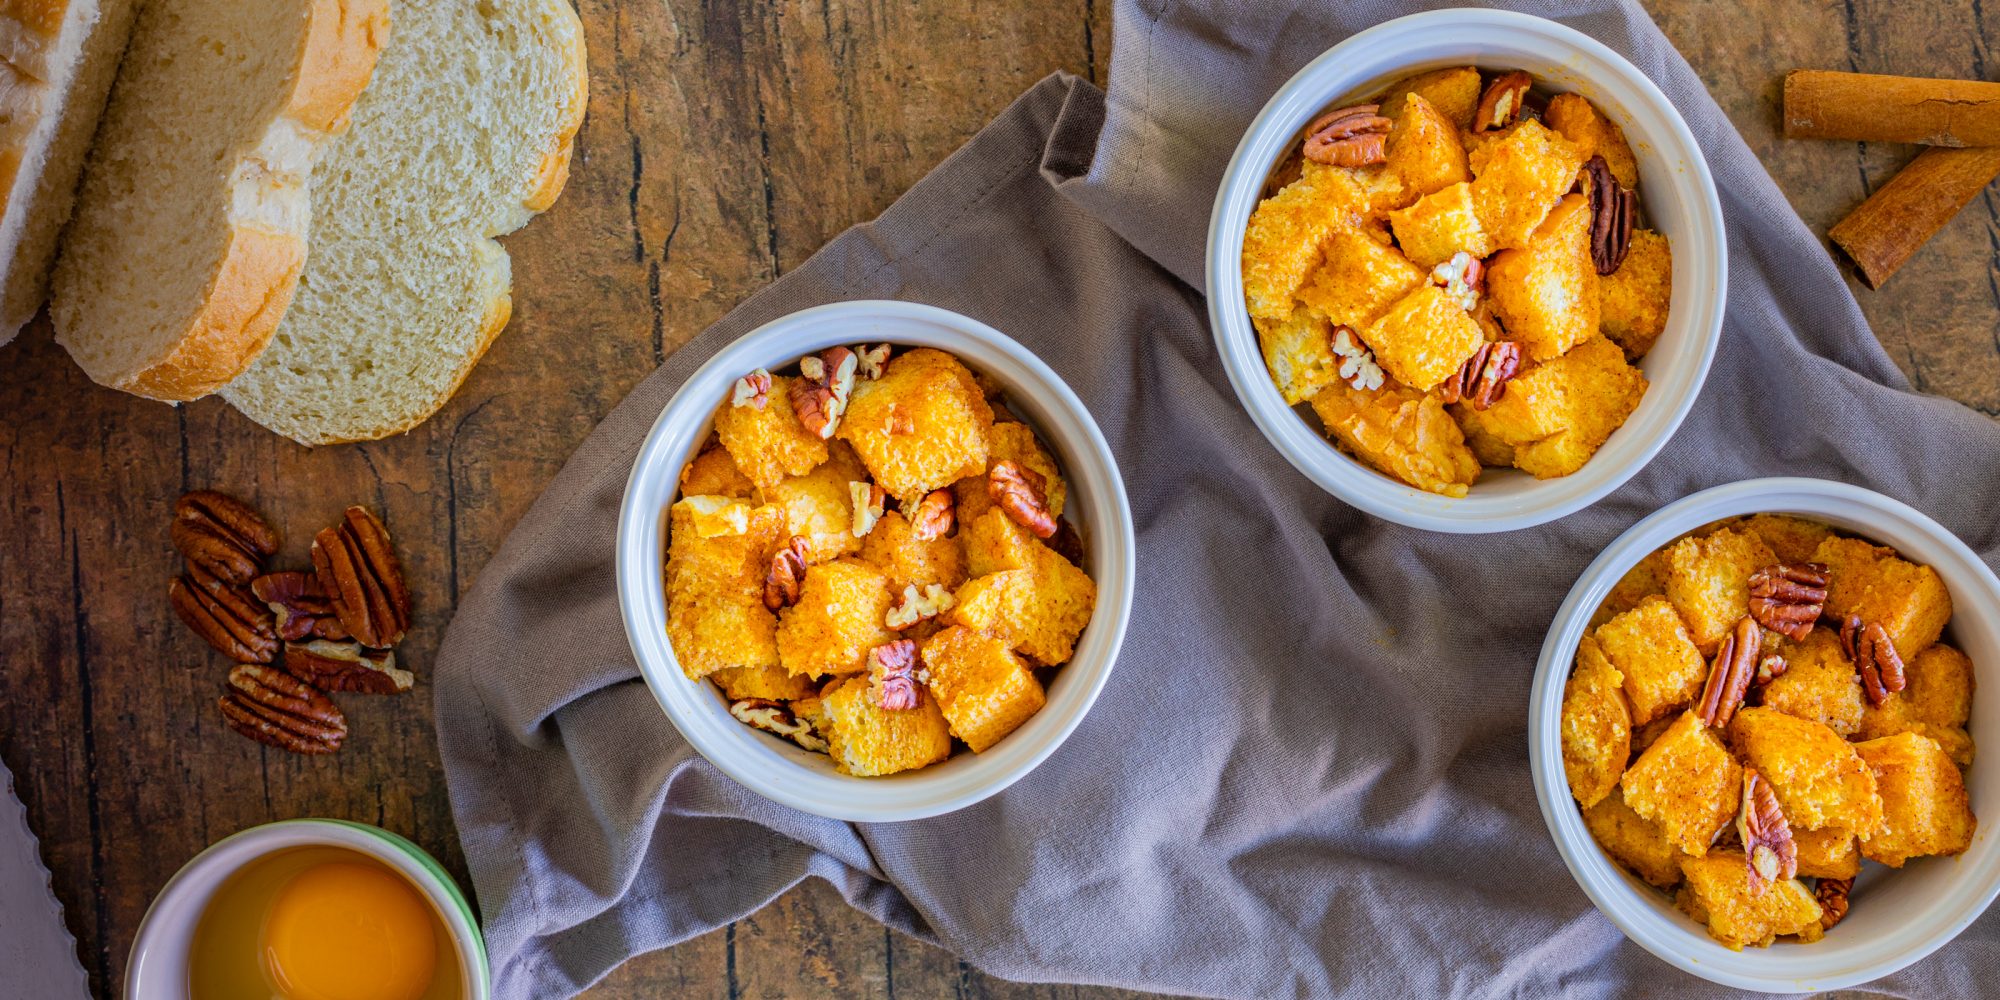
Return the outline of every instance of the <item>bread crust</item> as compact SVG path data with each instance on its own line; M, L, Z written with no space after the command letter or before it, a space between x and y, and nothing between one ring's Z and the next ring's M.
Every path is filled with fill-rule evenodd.
M552 138L551 147L539 164L522 205L531 212L538 214L547 210L558 200L568 181L575 138L580 131L586 115L589 99L588 64L587 49L581 24L574 11L566 5L558 4L563 16L569 18L576 28L570 54L574 90L573 113L560 131Z
M298 84L283 113L308 128L330 134L344 131L353 105L366 88L390 31L388 0L313 0L299 63Z

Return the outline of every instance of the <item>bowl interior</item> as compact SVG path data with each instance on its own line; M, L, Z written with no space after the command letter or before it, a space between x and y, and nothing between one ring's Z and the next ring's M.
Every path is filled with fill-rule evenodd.
M1764 512L1797 514L1897 549L1908 559L1932 566L1941 574L1953 598L1954 614L1944 639L1967 654L1978 671L2000 669L2000 583L1971 550L1935 522L1903 504L1855 487L1809 479L1770 479L1731 484L1684 499L1645 519L1606 549L1584 574L1558 613L1538 664L1529 723L1534 776L1543 811L1566 863L1595 904L1639 944L1683 969L1727 985L1770 991L1837 989L1873 979L1912 963L1947 942L1982 912L2000 889L2000 848L1992 837L1993 808L2000 805L2000 770L1978 759L1965 776L1971 807L1983 820L1970 847L1961 857L1913 859L1899 871L1868 863L1853 890L1850 914L1817 944L1778 943L1769 948L1730 952L1674 907L1668 896L1623 871L1591 838L1564 778L1560 753L1560 709L1563 685L1591 614L1621 576L1644 556L1686 532L1723 517ZM2000 739L2000 684L1976 685L1969 729L1977 744Z

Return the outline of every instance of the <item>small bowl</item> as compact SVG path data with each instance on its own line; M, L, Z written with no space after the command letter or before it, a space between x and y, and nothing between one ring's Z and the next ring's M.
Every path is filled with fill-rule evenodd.
M1227 373L1246 409L1273 445L1309 479L1347 503L1390 521L1439 532L1486 533L1526 528L1568 515L1599 500L1644 467L1672 436L1698 395L1717 345L1726 297L1727 250L1720 204L1707 165L1688 127L1658 88L1624 58L1586 35L1544 18L1500 10L1448 9L1401 17L1353 35L1304 67L1274 95L1250 126L1225 172L1213 211L1207 246L1206 271L1212 327ZM1312 117L1343 99L1371 95L1397 80L1427 70L1472 64L1487 70L1526 70L1542 85L1582 94L1621 126L1639 162L1642 205L1654 228L1669 238L1673 247L1672 298L1666 330L1640 366L1651 384L1637 410L1578 473L1541 481L1516 470L1486 469L1466 498L1450 498L1410 487L1339 452L1273 385L1244 303L1241 262L1244 233L1268 177Z
M1735 483L1694 494L1657 511L1616 540L1585 570L1556 615L1541 653L1531 692L1528 726L1532 773L1541 809L1565 863L1594 904L1636 943L1677 968L1725 986L1769 992L1803 992L1846 988L1896 972L1945 945L1983 912L2000 891L2000 849L1991 832L2000 808L2000 767L1982 758L1965 775L1972 808L1983 819L1967 852L1955 858L1919 858L1900 870L1866 870L1853 890L1851 912L1817 944L1781 943L1732 953L1658 891L1620 869L1591 838L1568 787L1561 759L1560 714L1565 680L1590 618L1617 581L1642 558L1682 534L1720 518L1757 513L1787 513L1815 519L1897 550L1909 559L1934 567L1948 587L1955 611L1944 638L1971 658L1976 672L2000 669L2000 581L1970 548L1931 518L1898 501L1854 486L1807 478L1769 478ZM1978 745L2000 747L2000 683L1976 684L1969 730Z
M490 996L488 960L475 913L454 881L434 858L408 839L375 827L341 820L304 819L278 822L247 829L215 843L186 864L158 893L141 922L128 962L124 995L127 1000L182 1000L187 996L189 955L195 929L205 908L224 882L248 864L282 850L306 847L339 847L362 854L391 868L423 893L453 941L462 981L467 985L465 1000L486 1000Z
M623 621L639 668L673 724L705 758L743 785L776 802L829 818L862 822L917 819L956 810L998 793L1046 759L1080 723L1108 679L1127 626L1135 581L1133 525L1120 473L1108 445L1080 400L1048 367L1022 345L981 322L935 307L896 301L853 301L812 308L780 318L740 338L693 373L659 416L635 459L619 518L616 573ZM882 343L944 350L1000 384L1017 414L1031 424L1054 452L1067 478L1070 498L1064 516L1078 522L1087 548L1085 564L1098 585L1097 607L1070 660L1048 686L1046 707L984 753L962 752L939 764L887 776L861 777L840 774L825 754L815 754L735 720L714 684L686 678L668 641L663 574L669 505L674 502L681 471L710 434L713 413L738 377L759 367L775 370L828 346Z

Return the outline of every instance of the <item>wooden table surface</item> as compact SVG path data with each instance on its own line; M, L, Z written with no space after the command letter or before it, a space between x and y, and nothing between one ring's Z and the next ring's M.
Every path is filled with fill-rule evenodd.
M164 593L178 561L166 538L171 502L185 490L214 486L253 500L285 534L284 563L303 564L309 535L355 501L376 507L395 531L420 606L405 654L422 675L459 595L567 456L602 416L677 346L849 225L871 218L1037 79L1059 68L1104 82L1110 61L1110 0L784 0L580 0L592 57L592 102L567 195L550 213L507 241L516 261L514 322L450 406L407 437L310 451L265 433L216 399L174 409L93 386L37 324L0 355L0 466L6 469L0 536L0 754L14 770L96 991L116 991L135 928L152 896L179 865L212 841L247 826L294 816L353 817L409 835L464 875L432 736L428 690L396 700L350 697L351 745L336 757L308 760L266 750L226 731L214 709L225 665L171 616ZM1650 0L1649 7L1819 234L1914 154L1912 149L1785 141L1774 134L1779 77L1797 66L1992 79L1985 57L2000 41L1975 0L1762 0L1749 8L1694 0ZM731 927L627 964L590 996L1108 996L1117 991L1009 984L871 922L815 882ZM2000 201L1990 189L1877 293L1854 286L1884 345L1917 385L2000 417Z

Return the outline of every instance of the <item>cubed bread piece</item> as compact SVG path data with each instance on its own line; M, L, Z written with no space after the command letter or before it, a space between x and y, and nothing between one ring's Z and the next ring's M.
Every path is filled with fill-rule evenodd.
M1469 156L1476 177L1471 183L1472 200L1482 228L1497 250L1523 245L1565 193L1570 190L1584 161L1574 144L1534 120L1523 120L1504 138L1480 151L1484 156Z
M1073 652L1076 639L1089 622L1095 608L1096 586L1089 576L1057 552L1035 539L998 508L989 510L962 531L969 571L975 575L956 592L956 605L950 613L953 621L1005 642L1010 648L1043 666L1065 663Z
M1852 831L1836 827L1825 827L1817 830L1793 829L1792 833L1796 849L1796 870L1799 877L1832 878L1854 878L1859 871L1860 853L1857 840Z
M1591 210L1586 196L1574 194L1562 197L1523 246L1498 252L1492 259L1487 277L1490 299L1511 340L1519 342L1532 359L1544 361L1557 357L1599 332L1598 278L1591 257Z
M1044 483L1045 499L1051 515L1060 518L1066 509L1067 484L1054 458L1027 424L1011 420L996 423L990 437L990 461L994 464L1004 461L1012 461L1042 476Z
M1242 267L1247 309L1253 318L1283 320L1291 315L1296 293L1312 269L1320 263L1322 241L1335 230L1356 227L1366 213L1369 195L1348 171L1307 161L1299 178L1262 203L1253 212L1244 236Z
M1404 197L1413 202L1416 198L1471 179L1465 152L1459 140L1458 127L1420 94L1411 93L1406 96L1402 113L1397 116L1385 144L1387 168L1399 177L1404 189Z
M1626 362L1620 350L1602 338L1591 338L1557 359L1525 366L1522 374L1508 383L1505 395L1486 411L1486 427L1515 448L1515 466L1541 479L1568 475L1580 469L1637 407L1647 386L1645 376Z
M1882 822L1873 832L1861 836L1861 852L1867 858L1899 869L1909 857L1960 854L1968 848L1977 827L1959 769L1938 743L1920 734L1908 732L1856 744L1856 752L1873 774L1882 803Z
M1905 663L1938 640L1952 613L1952 600L1944 583L1936 570L1900 558L1894 549L1875 545L1857 538L1831 537L1820 544L1813 560L1827 565L1829 581L1825 612L1836 620L1858 613L1865 623L1882 625Z
M1649 553L1623 575L1612 588L1594 614L1590 624L1593 629L1614 617L1637 607L1648 598L1664 596L1667 565L1665 551L1661 549Z
M1575 145L1581 158L1586 162L1594 155L1601 155L1618 184L1628 189L1637 188L1639 177L1636 159L1619 126L1611 121L1586 99L1576 93L1564 93L1551 98L1542 116L1544 122Z
M837 435L852 444L875 481L891 496L914 502L929 492L986 470L993 412L973 374L951 355L929 348L919 348L891 359L880 379L859 381Z
M1777 562L1774 553L1757 535L1730 527L1701 537L1684 537L1668 548L1667 596L1687 623L1691 635L1704 656L1712 656L1724 640L1748 612L1748 579L1759 570Z
M891 511L884 514L863 542L860 552L861 559L880 569L886 576L891 594L900 594L909 586L923 587L935 584L954 591L967 577L964 553L957 537L943 536L928 540L918 539L908 520L898 511Z
M1709 670L1676 610L1662 597L1648 597L1630 611L1617 615L1595 630L1593 638L1611 664L1622 675L1634 725L1641 725L1680 709L1698 696Z
M1420 95L1457 129L1469 129L1482 93L1482 82L1478 69L1471 67L1456 67L1430 71L1406 78L1396 83L1378 99L1382 115L1394 119L1400 116L1407 106L1405 99L1410 94Z
M1399 382L1425 393L1455 374L1485 341L1478 325L1445 289L1427 282L1403 298L1360 334L1385 372Z
M1761 705L1796 717L1821 723L1840 736L1851 736L1859 731L1864 714L1864 701L1861 686L1855 668L1842 651L1837 636L1831 629L1816 628L1802 642L1788 643L1782 654L1788 666L1786 672L1763 687Z
M1312 398L1312 407L1328 433L1343 449L1373 467L1413 487L1448 496L1464 497L1481 472L1479 462L1468 447L1458 426L1437 399L1404 386L1386 385L1377 391L1359 390L1339 381Z
M1355 227L1366 233L1375 232L1376 218L1389 211L1406 207L1416 199L1415 193L1406 191L1401 176L1384 164L1353 168L1338 168L1346 171L1361 193L1363 200L1363 215Z
M1786 818L1793 829L1815 829L1835 825L1867 836L1882 820L1882 805L1873 775L1851 745L1823 724L1791 716L1772 708L1749 706L1737 710L1728 727L1728 739L1746 765L1757 770L1776 793Z
M759 699L771 701L792 701L815 696L817 688L811 679L790 673L774 662L768 665L753 667L728 667L716 670L708 676L732 701L747 699Z
M1669 241L1658 233L1645 229L1635 229L1625 258L1617 270L1609 275L1600 276L1597 285L1600 329L1619 346L1635 361L1647 354L1664 330L1671 302L1672 264Z
M849 557L811 567L805 575L798 603L780 612L775 635L780 660L789 672L811 677L853 674L864 671L869 650L898 638L883 625L893 601L886 573L872 565Z
M1464 403L1450 404L1447 409L1459 426L1467 446L1483 467L1512 468L1515 458L1515 447L1494 434L1487 424L1486 411L1477 410ZM1431 395L1436 396L1441 390L1433 389Z
M921 767L946 759L950 755L951 743L947 724L935 700L920 687L915 709L885 710L878 705L867 678L853 677L829 686L820 696L825 724L821 730L829 745L829 754L839 772L861 776L883 775Z
M1931 646L1906 663L1904 691L1891 695L1881 706L1863 705L1858 730L1860 739L1872 740L1908 731L1932 738L1960 765L1969 767L1973 763L1975 747L1966 727L1975 686L1972 662L1962 652L1941 643Z
M1337 380L1339 361L1331 346L1332 325L1318 309L1301 306L1284 319L1253 318L1263 356L1274 385L1288 404L1294 405L1309 399L1321 389Z
M965 552L968 576L980 576L1012 570L1041 571L1050 556L1059 561L1067 562L1018 525L1003 511L996 507L991 507L974 518L960 518L960 540Z
M1702 724L1693 711L1684 712L1628 768L1620 781L1625 801L1640 816L1659 825L1664 835L1684 853L1700 856L1707 853L1717 834L1733 819L1739 809L1742 787L1742 768L1713 731Z
M1818 546L1834 534L1832 529L1824 524L1789 515L1760 513L1743 520L1738 527L1755 535L1764 541L1781 563L1802 564L1813 561Z
M1761 893L1752 890L1747 859L1740 851L1718 851L1703 857L1682 858L1681 865L1686 883L1676 901L1687 914L1706 924L1710 936L1735 952L1746 946L1768 947L1778 936L1795 934L1816 938L1820 931L1821 906L1798 879L1788 879L1768 884Z
M825 562L861 551L864 540L854 535L852 483L867 480L866 471L849 445L835 440L830 446L828 460L804 475L789 477L764 489L764 499L785 513L787 535L805 537L809 544L809 565Z
M680 478L680 496L719 496L738 499L750 499L757 486L738 468L726 449L716 442L711 442L685 468Z
M976 753L991 747L1042 708L1046 700L1044 690L1027 663L1010 651L1004 643L962 626L954 626L937 633L923 646L923 662L929 676L929 686L949 724L951 734L964 742Z
M1640 816L1626 804L1622 791L1614 787L1608 795L1582 812L1583 819L1593 838L1604 851L1639 877L1660 888L1671 888L1681 881L1680 850L1666 838L1659 825Z
M1319 329L1326 330L1331 325L1344 325L1358 331L1365 328L1398 301L1424 283L1424 273L1398 250L1355 230L1338 230L1324 241L1324 263L1314 271L1298 292L1299 301L1326 317ZM1316 346L1331 356L1330 339L1324 335ZM1271 348L1266 346L1268 362Z
M1388 217L1398 244L1405 255L1420 268L1427 271L1462 251L1481 259L1491 254L1494 244L1482 225L1473 198L1471 182L1451 185L1420 198L1407 208L1390 212Z
M1598 803L1615 788L1630 755L1631 716L1622 688L1624 678L1605 656L1594 639L1587 636L1580 643L1572 672L1565 685L1561 714L1562 754L1565 774L1574 798L1586 808Z
M762 604L762 589L770 555L782 539L783 515L772 506L755 507L717 497L694 497L681 500L670 507L668 557L665 578L668 603L668 637L685 675L695 680L728 667L760 668L777 665L779 658L774 636L775 618ZM714 510L716 501L735 505L741 518L719 517Z
M727 400L717 409L714 423L716 435L740 471L759 487L773 486L788 476L806 474L828 459L828 443L803 427L788 396L794 378L775 375L762 405L747 403L741 406Z

